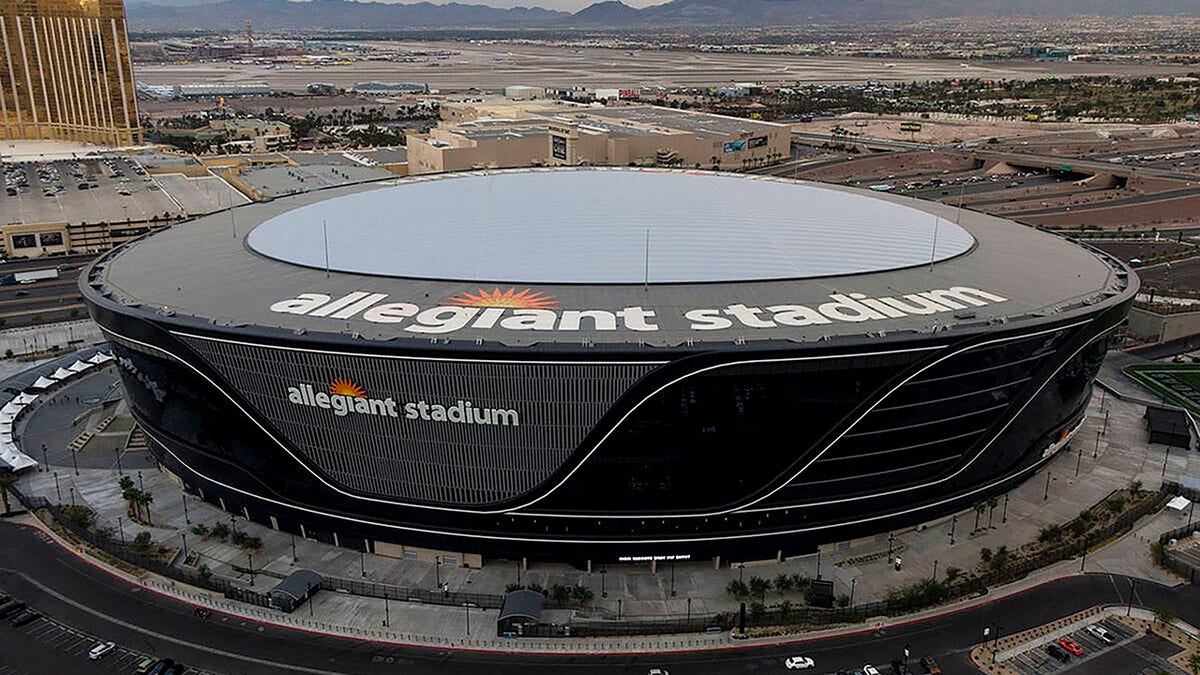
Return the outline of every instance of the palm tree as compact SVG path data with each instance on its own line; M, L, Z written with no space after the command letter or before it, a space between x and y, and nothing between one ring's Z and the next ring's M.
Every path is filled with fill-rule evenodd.
M135 519L137 518L134 513L135 501L134 497L136 492L132 478L128 476L123 476L118 480L118 484L121 489L122 498L127 502L127 515Z
M987 500L987 505L989 509L988 529L992 528L995 507L996 509L999 504L998 497L993 496Z
M979 529L979 525L980 519L982 514L986 508L986 503L981 501L976 503L973 508L975 512L976 519L973 531L977 531Z
M1187 664L1193 675L1200 675L1200 653L1196 653L1189 656Z
M136 496L136 500L139 505L145 507L146 523L152 526L153 524L151 519L149 506L154 500L153 496L150 492L138 490Z
M10 472L0 473L0 497L3 503L4 513L8 514L10 510L8 491L16 485L18 478L16 474Z

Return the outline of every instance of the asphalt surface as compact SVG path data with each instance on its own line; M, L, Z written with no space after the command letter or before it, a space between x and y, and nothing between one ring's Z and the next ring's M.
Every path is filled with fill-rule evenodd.
M819 672L891 661L910 643L914 657L933 653L948 672L972 672L965 650L981 640L984 628L998 623L1005 634L1027 629L1098 604L1127 602L1131 585L1125 578L1099 574L1068 578L969 610L888 628L880 635L867 633L779 646L665 655L550 656L465 652L380 645L283 629L214 613L207 621L196 619L187 605L133 586L81 560L33 529L0 523L0 587L43 613L89 634L147 653L168 656L200 668L225 673L446 673L479 672L515 674L575 672L600 673L645 673L649 667L668 667L673 675L784 671L783 658L800 653L816 659ZM70 672L84 664L81 658L47 648L30 648L18 629L0 622L0 671L37 673ZM1182 585L1174 590L1140 581L1135 588L1134 604L1168 607L1189 623L1200 624L1200 589Z

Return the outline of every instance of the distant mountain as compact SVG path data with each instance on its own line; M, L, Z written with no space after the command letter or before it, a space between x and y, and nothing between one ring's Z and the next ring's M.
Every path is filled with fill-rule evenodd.
M1005 16L1040 16L1044 17L1166 15L1200 16L1200 3L1196 0L1033 0L915 0L675 0L637 10L617 0L603 0L573 14L540 8L502 9L472 4L398 4L344 0L313 0L307 3L284 0L228 0L207 4L195 4L197 0L129 0L128 13L131 30L137 32L195 30L239 30L249 18L257 30L388 30L466 28L611 28L632 29L662 27L759 27L831 22L856 22L907 21L937 18Z
M179 0L166 0L169 4L136 1L128 3L127 12L131 32L197 30L240 30L249 19L257 31L318 29L337 30L389 30L451 28L526 28L551 26L571 18L571 14L540 8L523 8L501 9L480 5L453 3L438 5L427 2L403 4L341 0L313 0L309 2L292 2L288 0L227 0L205 4L184 4Z

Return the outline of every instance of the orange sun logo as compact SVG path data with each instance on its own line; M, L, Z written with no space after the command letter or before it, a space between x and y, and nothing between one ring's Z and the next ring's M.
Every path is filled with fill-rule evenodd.
M502 291L498 288L488 291L480 288L477 294L464 292L459 296L449 298L441 304L445 305L468 307L485 307L535 309L557 309L560 303L555 296L527 288L518 292L513 286L506 291Z
M364 389L352 381L343 377L339 377L330 383L330 394L353 397L366 397L366 393Z

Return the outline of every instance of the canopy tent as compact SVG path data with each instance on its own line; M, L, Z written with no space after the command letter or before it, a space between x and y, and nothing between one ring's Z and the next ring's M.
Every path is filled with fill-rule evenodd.
M59 381L64 380L71 377L77 373L65 369L60 367L49 377Z
M1192 502L1183 496L1176 496L1168 502L1166 507L1178 511L1183 511L1189 508Z
M114 358L111 354L104 352L98 352L87 360L89 362L96 365L102 364L112 360Z
M23 405L27 405L31 403L37 399L39 395L28 393L22 393L12 400L16 403Z
M32 389L37 389L44 390L56 386L58 383L54 380L41 376L29 387Z
M0 415L6 415L14 418L26 406L16 403L15 400L7 403L2 407L0 407Z
M14 443L10 442L0 442L0 461L14 471L18 471L37 466L37 462L20 452Z
M88 363L78 360L76 360L72 365L68 367L68 370L77 373L93 368L96 364Z

